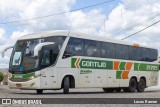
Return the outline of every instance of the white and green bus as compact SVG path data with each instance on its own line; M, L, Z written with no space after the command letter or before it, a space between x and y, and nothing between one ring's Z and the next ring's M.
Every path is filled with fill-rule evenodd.
M119 92L122 90L125 92L143 92L147 87L154 86L158 84L159 69L158 60L158 51L154 48L143 46L136 44L127 43L123 41L120 41L112 39L103 38L99 36L95 36L86 34L68 31L63 31L54 31L44 32L23 36L18 39L16 43L13 47L13 51L10 59L8 80L8 84L10 88L26 89L32 90L36 90L38 94L43 93L43 90L52 90L63 89L63 93L68 94L70 88L102 88L106 92Z

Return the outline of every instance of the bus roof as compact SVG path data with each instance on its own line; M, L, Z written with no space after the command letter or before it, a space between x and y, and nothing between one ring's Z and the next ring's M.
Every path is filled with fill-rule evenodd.
M125 42L121 40L111 39L103 36L91 34L82 33L74 31L64 30L51 30L53 31L48 31L36 33L31 34L27 35L25 35L19 38L18 40L27 40L31 39L42 38L56 36L66 36L79 38L86 39L95 40L97 41L108 42L121 44L135 46L141 47L152 48L154 47L150 47L141 45L134 43Z

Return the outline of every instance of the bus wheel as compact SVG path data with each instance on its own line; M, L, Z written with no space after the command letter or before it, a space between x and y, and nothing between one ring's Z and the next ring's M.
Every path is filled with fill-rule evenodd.
M64 84L63 89L63 93L65 94L69 94L69 88L70 84L69 81L69 77L65 77L63 83L64 81L63 86Z
M142 78L141 77L138 83L137 90L139 92L143 92L145 89L146 85L146 81Z
M43 92L43 90L39 89L35 91L38 93L36 94L42 94Z
M115 89L113 88L103 88L103 91L107 93L111 93L114 92Z
M131 92L135 92L135 91L137 87L137 81L133 78L131 78L129 84L129 86L128 91Z

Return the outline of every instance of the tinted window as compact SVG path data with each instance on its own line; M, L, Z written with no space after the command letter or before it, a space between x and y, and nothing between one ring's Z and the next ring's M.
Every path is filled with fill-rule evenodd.
M129 60L134 60L141 61L141 48L132 46L129 46Z
M51 64L51 57L50 59L51 55L50 50L44 50L41 63L42 66L46 66Z
M58 54L63 44L64 41L66 37L63 36L53 36L53 37L49 37L44 39L44 42L54 42L55 44L54 44L54 48L57 48L54 50L54 53L57 53ZM56 51L56 52L55 51Z
M70 38L70 39L65 50L64 55L65 57L66 55L73 56L83 56L84 54L84 40L82 39L74 38Z
M100 42L96 41L89 40L85 40L85 56L97 57L101 57L100 52Z
M107 43L106 41L106 43L102 42L101 45L101 54L103 58L115 58L115 44L111 43Z
M116 44L116 58L119 59L126 59L127 60L129 56L128 53L128 46L119 44Z
M151 61L156 61L158 57L158 51L155 49L150 49L150 55Z
M151 61L150 54L150 53L149 49L145 48L141 48L142 54L142 61Z

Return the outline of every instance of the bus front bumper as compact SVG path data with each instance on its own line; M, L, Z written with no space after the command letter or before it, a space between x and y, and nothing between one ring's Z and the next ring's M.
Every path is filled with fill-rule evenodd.
M14 82L8 79L8 84L9 88L14 89L39 89L40 87L41 86L37 83L37 79L39 78L37 78L24 82Z

